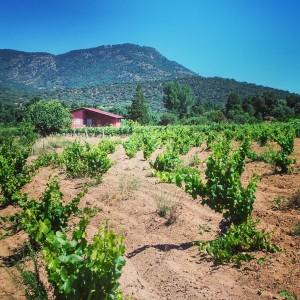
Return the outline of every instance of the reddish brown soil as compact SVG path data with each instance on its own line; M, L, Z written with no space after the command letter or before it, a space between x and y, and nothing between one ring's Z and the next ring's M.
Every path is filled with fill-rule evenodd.
M272 232L272 240L283 250L277 253L267 255L257 252L256 257L267 257L260 265L256 260L246 263L239 269L231 265L215 265L209 257L200 256L195 241L202 240L210 240L216 237L221 216L194 200L182 190L173 185L157 183L157 179L151 176L151 169L148 162L143 160L142 153L138 153L137 157L132 159L127 158L122 147L118 147L112 158L114 165L104 176L101 184L91 188L81 202L80 206L96 206L102 209L92 220L88 228L88 234L91 238L97 231L100 225L108 221L110 226L125 237L126 251L126 263L121 280L121 286L124 294L132 299L277 299L281 299L278 293L282 288L300 297L300 237L291 235L294 225L300 221L300 212L292 209L280 210L272 210L273 201L276 196L289 197L300 188L300 139L296 140L294 155L298 162L292 175L274 175L270 166L263 163L249 163L243 178L245 185L254 172L262 177L258 187L254 213L254 217L260 220L260 227ZM31 197L39 197L44 190L50 175L57 174L61 179L61 187L66 200L77 194L84 180L68 180L63 173L45 167L24 189ZM2 268L0 270L0 299L24 299L24 291L11 274L16 272L15 268ZM0 256L6 256L23 243L26 236L21 233L0 241ZM167 227L167 218L158 217L157 208L158 199L163 199L175 207L175 222ZM209 155L204 150L192 149L185 159L188 164L188 158L197 152L202 161ZM211 228L209 232L199 233L199 225ZM0 211L1 215L12 213L9 207L6 212Z

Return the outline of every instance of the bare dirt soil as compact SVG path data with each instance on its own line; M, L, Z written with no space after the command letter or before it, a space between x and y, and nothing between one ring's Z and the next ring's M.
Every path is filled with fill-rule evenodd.
M126 262L121 279L121 287L125 296L136 299L282 299L279 295L279 290L286 290L300 297L300 237L292 235L295 224L300 221L299 209L274 209L274 198L279 195L284 199L291 197L300 187L300 139L296 139L294 156L298 159L293 174L284 175L274 175L271 166L264 163L249 163L243 177L245 185L254 172L261 177L256 194L257 198L253 216L260 221L259 227L272 233L272 239L282 250L278 253L266 255L262 253L255 254L262 259L243 264L241 268L230 265L216 265L209 257L200 255L196 243L200 240L210 240L216 238L221 215L200 204L200 200L194 200L181 189L171 184L158 183L156 178L152 177L149 162L144 160L141 152L133 159L127 159L123 148L119 145L115 153L111 155L114 165L103 177L102 183L91 188L79 205L101 208L99 212L92 220L88 228L88 234L90 238L96 233L100 225L108 221L110 226L125 237L126 251ZM40 197L51 175L56 174L61 178L61 188L67 200L76 195L85 180L68 180L62 172L49 168L43 168L23 190L33 197ZM16 268L1 266L0 271L0 299L24 299L24 288L18 282ZM0 257L6 257L25 242L26 234L20 233L0 241ZM207 158L208 153L202 149L192 149L185 159L186 163L197 152L201 160ZM157 211L162 204L172 207L172 213L164 217L160 217ZM13 208L0 211L1 215L12 214ZM151 156L153 160L158 151Z

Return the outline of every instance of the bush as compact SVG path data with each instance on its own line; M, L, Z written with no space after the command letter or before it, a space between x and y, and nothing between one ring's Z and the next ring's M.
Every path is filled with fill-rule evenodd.
M62 161L65 167L68 176L75 178L76 177L81 177L85 176L98 177L104 174L111 166L111 162L107 156L107 152L111 152L115 148L111 145L106 142L101 144L101 143L97 146L91 146L88 144L82 144L75 142L69 146L64 150L63 155Z
M126 154L129 158L133 158L136 154L137 152L142 146L141 142L138 136L136 135L132 135L130 139L122 144L125 150Z
M164 125L175 124L178 122L178 118L176 114L167 112L165 113L163 113L160 118L160 125Z
M96 147L93 147L87 151L83 160L83 161L87 168L87 175L91 176L92 177L98 177L106 173L111 166L111 163L108 157L107 158L107 153L102 150L101 149Z
M13 195L25 184L30 180L31 176L30 171L26 165L26 161L30 153L30 145L21 143L17 138L8 138L0 147L0 205L6 205L12 202Z
M44 226L45 242L43 246L43 253L48 274L49 281L53 284L56 295L58 299L96 299L122 299L122 295L119 286L118 280L121 275L121 271L125 263L123 256L125 252L125 248L123 244L123 239L103 226L94 237L91 243L87 243L85 230L88 223L88 218L83 218L73 233L72 238L69 240L64 232L59 231L55 233L48 228L46 223Z
M181 162L181 161L178 154L170 150L166 150L165 152L158 155L155 161L152 165L153 168L158 171L170 172L175 171Z
M116 144L117 143L108 139L103 139L103 141L102 139L98 145L98 148L102 150L104 153L111 154L115 152Z
M48 225L51 230L56 231L61 230L66 227L68 221L71 216L79 212L78 204L81 198L84 196L85 192L81 192L67 204L63 205L63 194L61 193L57 177L54 177L47 185L46 189L39 201L32 200L21 194L18 202L22 209L22 211L17 219L22 229L28 233L32 241L40 241L42 234L40 226L40 222L47 219Z
M89 145L83 145L78 142L74 142L64 150L62 158L63 163L65 167L67 175L74 178L77 177L84 177L87 172L87 167L85 159L86 149Z
M249 142L244 142L236 152L230 153L230 142L226 139L213 146L213 154L208 158L206 171L207 183L201 190L200 194L203 198L203 202L216 211L221 213L233 223L238 224L243 222L250 216L253 209L253 204L255 200L255 194L257 181L257 177L253 176L250 181L247 187L242 186L241 177L245 167L245 161L249 148Z
M287 173L290 165L294 163L295 161L296 160L289 157L292 153L294 149L294 144L295 134L294 130L290 129L289 130L281 132L277 132L273 134L273 140L277 142L281 148L282 149L278 152L273 152L271 156L271 161L274 165L275 167L275 171L281 173Z
M275 252L279 250L279 248L269 242L269 234L257 230L256 227L257 223L250 219L246 219L248 220L238 225L232 225L226 233L220 236L215 240L207 242L201 242L199 247L201 252L205 252L211 256L219 263L232 262L236 263L240 266L241 261L247 261L253 259L253 255L249 254L249 252L258 250L262 251L271 252Z

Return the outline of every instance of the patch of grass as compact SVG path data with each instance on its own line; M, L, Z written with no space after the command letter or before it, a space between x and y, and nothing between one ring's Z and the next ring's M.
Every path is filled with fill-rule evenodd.
M286 207L289 208L296 209L300 209L300 189L298 189L288 200L286 204Z
M199 154L194 154L192 157L190 162L189 165L190 166L192 167L197 166L201 163L201 161L198 155Z
M275 210L279 210L283 208L285 200L284 198L280 196L276 196L273 201L272 209Z
M46 137L48 138L43 138L39 140L33 145L32 150L32 155L37 155L45 153L50 151L54 151L55 149L64 148L65 148L71 144L72 142L68 140L60 138L61 137Z
M133 177L121 176L119 180L119 189L122 194L126 194L139 190L140 186L141 188L141 184L140 180L136 177Z
M300 236L300 222L298 222L294 227L293 232L292 230L292 235L296 236Z
M27 300L47 300L48 298L45 289L37 277L37 276L38 275L31 271L22 271L21 273L22 281L25 286L25 295Z
M279 296L280 296L285 300L297 300L296 295L295 295L291 293L286 290L280 290L279 292Z
M211 229L210 225L206 224L201 225L200 223L199 228L199 234L201 235L203 234L211 231Z
M170 210L172 206L170 199L167 199L161 192L161 195L156 199L157 207L157 212L160 217L165 217Z
M24 270L24 267L18 266L18 269L20 273L21 277L22 284L24 285L25 289L25 296L27 300L47 300L48 298L46 290L44 286L39 277L39 269L37 261L37 252L35 252L33 248L28 244L29 248L29 259L32 263L34 271Z
M167 219L166 223L165 223L167 226L173 224L175 221L176 223L177 215L177 206L174 200L170 198L171 197L161 192L159 196L156 197L157 210L156 210L159 216Z
M165 223L166 226L169 226L176 222L177 218L177 209L178 207L175 203L170 209L168 214L167 219Z
M294 209L300 209L300 189L298 189L291 197L287 199L280 196L276 196L273 201L272 209L275 210Z

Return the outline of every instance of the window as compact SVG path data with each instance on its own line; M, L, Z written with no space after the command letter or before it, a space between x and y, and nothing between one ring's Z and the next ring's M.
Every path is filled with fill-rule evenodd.
M82 120L80 118L76 118L73 120L73 124L76 125L81 125L82 124Z

